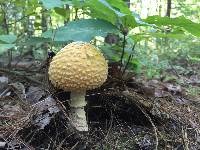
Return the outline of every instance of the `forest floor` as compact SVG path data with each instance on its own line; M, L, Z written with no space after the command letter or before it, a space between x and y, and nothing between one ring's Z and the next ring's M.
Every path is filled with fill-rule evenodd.
M109 77L107 81L101 88L90 91L86 94L86 99L88 103L86 109L89 127L89 132L78 132L72 126L68 118L68 112L69 108L68 103L70 93L58 89L54 89L48 80L47 69L47 65L44 63L28 66L24 63L20 66L16 65L10 69L0 68L0 149L19 150L33 149L40 150L44 149L57 150L148 150L196 150L200 149L200 70L199 66L196 64L181 63L177 62L178 65L164 72L161 78L148 80L144 76L136 77L132 72L128 72L125 76L119 76L120 70L113 70L112 63L109 72Z

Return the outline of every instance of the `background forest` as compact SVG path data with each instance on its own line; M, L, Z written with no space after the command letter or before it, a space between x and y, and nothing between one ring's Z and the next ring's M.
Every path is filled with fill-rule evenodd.
M0 0L0 118L0 148L5 148L15 149L16 144L18 149L101 149L158 149L195 150L200 149L200 70L200 0L194 0L70 0ZM91 128L90 133L82 135L72 130L70 126L63 126L67 121L66 117L61 117L68 107L66 101L62 101L63 97L67 98L67 93L54 89L48 80L48 65L50 58L66 45L74 41L82 41L91 43L100 49L108 61L111 74L103 88L88 93L88 101L99 100L89 103L88 114L94 113L96 115L88 116ZM101 93L102 97L91 97L90 93ZM93 103L97 103L103 110L92 107ZM24 104L32 109L29 113L24 108ZM12 116L17 112L21 112L17 118ZM54 95L53 100L46 98L50 95ZM44 107L48 102L51 109ZM132 100L128 103L122 97ZM129 90L129 95L122 92ZM14 99L20 99L15 102L11 102ZM99 122L99 127L93 122ZM104 94L105 89L110 92ZM56 128L56 135L52 131ZM35 107L39 108L36 114ZM40 138L46 139L41 142ZM55 102L57 98L61 101ZM118 102L123 100L123 104ZM43 101L44 104L38 103ZM51 105L56 105L60 108Z
M199 31L199 9L200 5L198 1L158 1L154 0L150 1L126 1L131 10L129 10L125 3L112 1L83 1L55 1L41 0L42 1L33 0L29 1L19 0L7 2L1 1L1 40L0 55L3 56L2 61L10 64L12 59L15 60L17 55L21 59L28 53L34 56L35 59L44 60L47 56L47 51L57 51L70 40L91 41L102 49L109 59L115 61L119 61L123 45L123 30L128 30L128 35L126 35L126 45L124 49L125 54L122 61L126 64L129 55L133 55L132 45L136 44L134 55L130 62L132 68L138 73L142 70L149 79L160 74L160 70L169 68L169 61L179 59L183 59L192 62L199 62L199 47L198 43ZM114 39L104 43L103 36L104 38L107 34L118 33L116 37L109 37ZM170 17L174 19L165 18L165 16Z

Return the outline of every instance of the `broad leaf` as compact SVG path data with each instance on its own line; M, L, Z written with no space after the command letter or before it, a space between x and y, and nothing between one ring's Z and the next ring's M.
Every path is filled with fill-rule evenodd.
M0 41L2 41L6 43L12 43L16 41L17 37L14 35L0 35Z
M115 25L122 24L123 26L130 27L136 27L137 25L137 24L134 17L126 4L121 0L117 0L117 3L116 0L87 0L85 4L86 7L89 7L90 11L89 10L89 15L95 18L97 18L105 20L110 22Z
M121 0L105 0L114 8L120 10L120 12L121 12L125 14L132 14L132 13L125 2ZM99 0L102 1L106 1L104 0Z
M158 26L166 26L168 25L181 27L188 31L190 33L198 37L200 37L200 24L192 22L191 20L187 19L186 18L182 16L175 18L164 17L156 16L150 16L147 18L143 20L146 22L152 24L154 24Z
M163 33L154 33L148 32L150 33L145 34L150 37L163 38L173 38L180 39L186 36L183 35L185 34L179 34L167 33L169 34Z
M89 11L88 15L92 16L92 17L105 20L110 22L115 25L116 25L117 21L117 19L118 19L116 14L113 10L106 6L102 3L97 0L88 0L85 4L86 7L89 7Z
M42 34L43 37L48 38L54 39L54 41L67 41L71 40L78 41L84 41L88 42L92 40L95 36L103 36L103 37L107 35L107 33L118 32L117 28L108 22L102 20L90 19L80 19L82 20L73 21L68 23L67 26L59 27L58 29L54 30L50 30Z
M103 44L100 48L101 50L105 55L106 59L115 61L119 61L120 59L120 54L122 53L118 54L118 53L115 49L114 51L114 47L112 45L106 44L104 46Z
M144 32L146 33L141 33L133 35L129 35L130 38L137 42L144 40L147 40L153 38L173 38L178 39L185 38L185 35L180 33L181 34L176 33L178 34L174 33L169 33L165 34L167 33L153 32Z
M135 18L135 20L139 27L140 24L140 26L144 26L157 27L155 25L151 24L148 23L143 21L140 16L140 15L133 11L132 10L132 14Z
M130 10L125 2L121 0L117 0L117 3L116 0L106 0L113 8L120 11L123 15L123 16L118 15L118 17L120 17L122 21L122 24L127 27L134 27L138 26L137 21L136 23L135 17Z
M98 0L98 1L111 10L119 17L121 17L125 16L125 14L120 12L121 11L119 11L115 9L105 0ZM115 3L113 4L116 4L116 0ZM111 0L111 2L112 2L112 1ZM98 6L97 5L97 7L98 7Z

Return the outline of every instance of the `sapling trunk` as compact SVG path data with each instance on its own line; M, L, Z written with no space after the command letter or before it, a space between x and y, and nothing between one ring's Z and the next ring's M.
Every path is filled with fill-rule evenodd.
M71 120L71 121L75 128L79 131L88 131L88 126L86 117L86 113L84 109L85 105L86 107L87 102L85 100L86 91L84 90L80 90L82 91L71 91L71 96L70 94L71 99L69 104L71 108L70 109L70 116L69 116Z

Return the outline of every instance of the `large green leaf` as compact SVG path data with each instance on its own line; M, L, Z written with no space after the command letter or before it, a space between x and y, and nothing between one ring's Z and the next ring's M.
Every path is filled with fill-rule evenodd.
M181 27L188 31L190 33L198 37L200 37L200 24L192 22L191 20L187 19L186 18L182 16L175 18L164 17L156 16L150 16L147 18L143 20L146 22L152 24L154 24L158 26L166 26L168 25Z
M85 6L88 7L89 7L89 11L88 15L92 16L94 18L102 19L110 22L115 25L116 25L117 20L118 18L117 19L117 14L113 10L106 6L102 3L97 0L88 0L87 2L86 0Z
M121 0L99 0L103 2L103 1L107 1L112 7L117 9L121 11L120 12L124 13L125 14L132 14L132 13L125 2Z
M121 0L117 0L117 3L116 0L106 0L114 9L118 10L124 15L118 15L122 21L122 24L127 27L134 27L138 26L137 21L136 23L135 17L130 10L125 2ZM101 1L105 1L105 0L101 0Z
M150 24L146 22L144 22L141 18L139 14L133 11L132 10L132 14L135 18L135 20L139 27L140 26L144 26L157 27L153 24Z
M6 43L12 43L16 41L17 37L14 35L0 35L0 41L2 41Z
M137 25L137 24L134 17L129 9L125 3L121 0L88 0L85 2L85 6L88 7L89 7L89 15L95 18L97 18L105 20L110 22L115 25L121 24L127 27L136 27Z
M171 38L180 39L185 37L185 36L184 34L180 34L168 33L169 34L156 32L155 33L149 32L145 32L147 33L142 33L128 36L130 37L130 38L137 42L144 40L145 40L153 38Z
M147 40L153 38L169 38L180 39L185 38L185 35L184 34L180 34L168 33L169 34L156 32L155 33L149 32L145 32L147 33L143 33L132 35L130 35L128 36L136 42L142 41L143 40Z
M84 41L88 42L92 40L95 36L105 36L108 34L106 33L118 32L117 28L108 22L104 21L105 20L89 19L80 19L82 20L73 21L68 23L67 26L59 27L58 29L54 30L49 30L41 35L44 36L42 37L54 39L54 41L67 41L71 40L78 41Z

